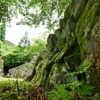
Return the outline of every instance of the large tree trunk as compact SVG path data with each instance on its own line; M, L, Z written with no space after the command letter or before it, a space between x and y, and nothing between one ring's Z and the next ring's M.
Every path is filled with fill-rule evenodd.
M96 92L100 93L100 48L100 1L98 0L72 0L72 2L68 7L64 14L64 18L60 20L60 29L56 30L54 34L50 34L47 40L47 49L45 52L41 52L33 66L34 66L33 70L36 72L32 80L33 84L37 86L42 86L50 84L61 83L67 83L69 82L68 78L66 79L65 73L68 71L72 72L77 70L78 67L85 61L89 61L85 63L83 67L87 67L88 65L88 69L86 73L86 82L97 87L95 88ZM75 80L75 78L71 80ZM56 42L56 46L55 44Z

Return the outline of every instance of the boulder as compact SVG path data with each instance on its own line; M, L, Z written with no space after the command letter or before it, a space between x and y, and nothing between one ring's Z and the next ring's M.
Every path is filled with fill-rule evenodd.
M9 69L9 71L7 75L7 77L12 78L19 78L29 81L32 79L35 73L34 67L33 64L36 59L36 56L34 56L32 60L30 61L32 62L28 62L26 63L11 69Z

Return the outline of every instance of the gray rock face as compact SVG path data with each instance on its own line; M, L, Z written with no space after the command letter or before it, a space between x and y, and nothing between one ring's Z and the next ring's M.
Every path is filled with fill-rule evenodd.
M18 66L15 68L9 69L9 71L7 75L7 77L14 78L24 78L30 73L32 73L32 68L30 68L29 63L24 63L26 64L23 64L19 66ZM31 70L30 71L30 69L31 69Z
M47 47L49 52L53 51L55 49L57 38L55 34L49 34L48 38L47 39Z
M9 69L9 71L7 75L7 77L14 78L21 78L26 80L29 81L33 78L34 74L34 68L33 64L36 58L35 55L34 57L31 61L31 62L26 63L11 69Z

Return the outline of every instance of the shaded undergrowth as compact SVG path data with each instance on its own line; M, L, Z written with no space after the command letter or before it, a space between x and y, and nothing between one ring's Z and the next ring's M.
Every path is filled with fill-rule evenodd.
M32 86L33 85L29 82L26 82L21 79L16 79L4 78L0 78L0 100L47 100L46 96L46 92L44 88L42 87L36 87L36 88Z
M0 81L0 100L100 100L99 98L100 98L99 94L97 93L95 93L95 87L93 86L88 85L90 84L84 83L84 80L81 81L83 82L78 81L74 81L70 83L64 84L55 84L51 91L49 91L46 87L46 89L43 87L34 87L31 82L28 82L24 81L21 79L16 78L16 79L5 78L1 78ZM69 76L70 76L70 75L74 77L76 75L81 74L87 71L87 70L91 65L91 63L87 60L85 60L79 67L77 71L75 72L71 72L66 74Z

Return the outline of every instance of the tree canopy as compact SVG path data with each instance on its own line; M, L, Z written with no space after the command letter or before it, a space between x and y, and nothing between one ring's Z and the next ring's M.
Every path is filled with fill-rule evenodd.
M0 0L0 23L10 22L12 17L12 16L17 15L17 8L16 10L17 6L16 4L18 3L16 1L18 0Z
M0 27L0 39L3 43L5 39L5 24L1 24Z
M0 22L10 22L12 18L12 16L16 16L17 17L19 12L21 14L25 17L18 23L16 24L26 24L31 26L33 25L37 26L41 23L42 24L47 24L48 27L52 27L52 25L58 21L58 20L62 15L62 14L67 6L71 1L72 0L0 0Z

